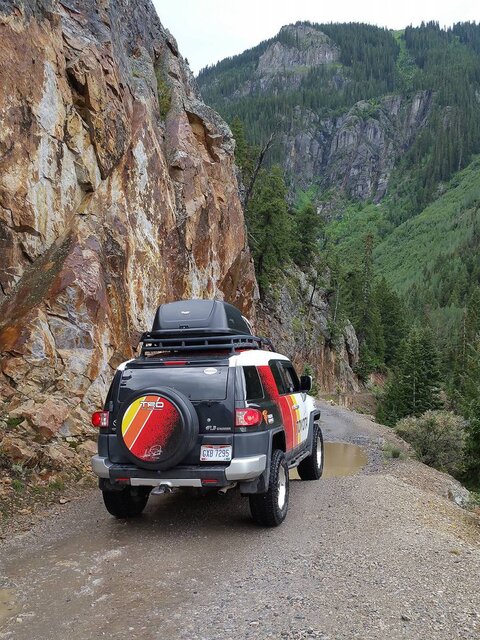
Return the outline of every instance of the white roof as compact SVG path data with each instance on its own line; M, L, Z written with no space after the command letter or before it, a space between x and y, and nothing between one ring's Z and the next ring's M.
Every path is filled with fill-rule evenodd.
M236 366L251 366L268 365L268 362L273 359L289 361L287 357L283 355L274 352L262 350L250 349L234 355L229 358L229 366L233 367Z

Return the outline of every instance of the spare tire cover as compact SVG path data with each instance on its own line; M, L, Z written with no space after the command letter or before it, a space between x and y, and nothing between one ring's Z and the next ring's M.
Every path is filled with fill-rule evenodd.
M122 447L130 459L139 467L150 469L165 470L174 466L182 460L194 446L198 435L198 418L194 407L186 397L172 389L167 388L154 390L144 390L137 392L127 399L119 416L120 429L118 435Z

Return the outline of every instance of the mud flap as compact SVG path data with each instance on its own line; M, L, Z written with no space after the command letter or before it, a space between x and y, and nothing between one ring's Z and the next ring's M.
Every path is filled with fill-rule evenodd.
M269 466L267 466L267 469L257 478L251 481L239 483L239 487L241 495L247 495L251 494L264 493L267 491L269 479Z

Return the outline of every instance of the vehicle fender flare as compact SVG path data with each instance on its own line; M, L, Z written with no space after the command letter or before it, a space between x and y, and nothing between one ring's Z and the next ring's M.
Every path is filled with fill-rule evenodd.
M245 482L239 484L240 492L243 494L264 493L268 490L270 475L270 465L273 449L273 440L275 435L279 433L283 433L285 437L285 429L283 425L269 430L268 448L267 459L267 464L264 472L257 478L251 481Z
M321 415L320 410L316 408L310 413L309 420L309 427L307 439L308 445L308 450L312 453L313 443L313 437L314 423L319 422Z

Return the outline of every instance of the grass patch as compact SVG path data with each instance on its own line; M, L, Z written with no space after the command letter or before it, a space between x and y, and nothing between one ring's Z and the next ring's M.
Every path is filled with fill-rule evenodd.
M23 494L25 491L25 483L20 480L16 478L15 477L12 481L11 485L13 489L16 493Z
M392 459L399 459L403 460L407 458L406 454L398 447L389 443L385 443L383 449L383 453L385 458Z
M24 417L8 417L6 421L7 427L12 428L14 428L20 424L24 421Z
M59 479L55 479L55 480L49 483L48 488L49 490L56 491L62 491L65 487L65 483L63 480Z

